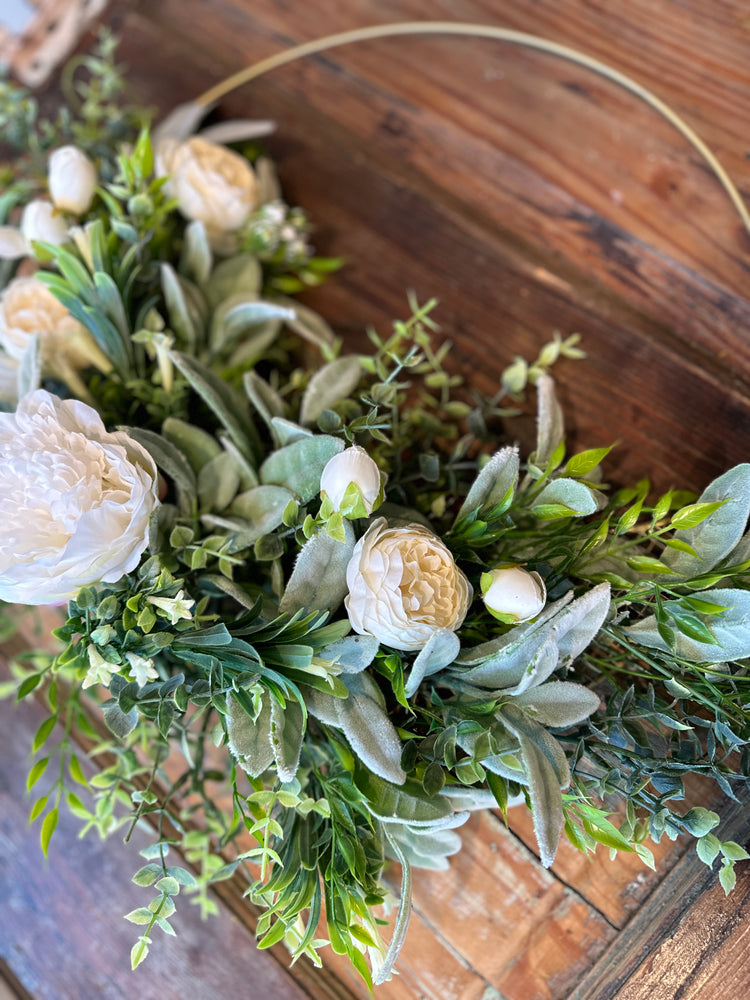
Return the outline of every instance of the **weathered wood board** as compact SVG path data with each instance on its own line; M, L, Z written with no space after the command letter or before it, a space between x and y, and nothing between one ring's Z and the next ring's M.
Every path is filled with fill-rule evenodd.
M656 487L700 487L731 464L747 459L750 427L750 240L725 193L685 139L637 98L574 64L519 47L479 40L411 38L366 43L288 66L224 100L219 114L276 119L279 131L268 141L289 198L309 209L321 253L346 256L347 266L330 284L307 297L352 344L362 343L367 323L383 327L406 311L406 291L442 300L436 316L454 347L453 366L471 385L490 394L515 353L531 358L555 331L581 333L588 361L560 363L556 373L573 440L579 448L621 442L608 468L615 483L650 475ZM746 870L729 902L680 843L659 844L655 875L634 859L585 858L564 846L551 873L537 864L529 819L518 813L507 830L497 815L475 816L464 831L464 849L446 873L417 875L413 921L397 979L377 991L382 1000L638 1000L642 997L741 1000L750 994L750 971L742 938L750 888ZM750 196L750 8L732 0L632 0L627 4L572 0L437 0L323 1L319 0L132 0L111 5L106 20L118 29L137 95L164 111L244 65L297 42L369 23L440 18L496 24L550 38L597 57L646 85L688 120L717 154L745 197ZM121 845L75 841L75 823L60 831L60 854L41 883L35 831L25 831L22 787L3 790L3 826L14 861L4 872L20 903L3 936L11 995L68 999L100 995L54 984L75 954L93 978L106 972L123 997L151 977L153 994L199 1000L252 981L253 996L368 995L342 963L332 962L338 985L317 985L253 950L252 934L234 916L242 913L241 887L221 886L222 922L186 928L175 942L165 942L132 979L126 967L133 928L122 921L132 859L119 861ZM73 946L63 947L64 896L77 899L98 929L87 940L77 927ZM34 721L3 706L6 760L16 760ZM114 898L92 897L82 873L97 865L117 875ZM49 894L56 916L46 922L34 915ZM740 842L750 833L741 814L733 820ZM526 446L533 437L533 419L517 431Z

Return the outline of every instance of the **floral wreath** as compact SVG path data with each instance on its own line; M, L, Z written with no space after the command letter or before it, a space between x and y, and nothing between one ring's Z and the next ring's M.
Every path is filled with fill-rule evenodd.
M46 854L62 805L103 836L147 817L157 834L133 880L156 894L126 918L143 929L132 951L133 968L146 958L156 928L169 933L179 894L196 897L207 911L210 884L243 870L250 900L265 910L257 925L261 948L283 940L292 954L320 963L324 944L345 955L369 985L389 979L408 926L411 866L442 868L462 844L456 830L478 808L530 807L541 861L550 866L563 834L579 849L634 852L653 866L646 840L688 834L730 892L743 847L718 837L719 816L701 806L679 811L686 775L707 774L730 798L748 783L750 617L750 464L728 470L696 498L674 490L653 499L647 481L611 493L601 479L609 447L568 454L551 371L557 360L583 357L576 338L554 337L533 361L512 360L494 397L468 400L437 336L433 303L410 302L410 315L383 335L371 330L371 353L349 354L324 319L292 296L327 279L342 262L314 255L305 211L286 205L260 140L273 127L268 122L229 122L195 131L218 92L181 107L151 132L144 111L123 104L113 38L103 34L58 119L42 121L31 95L6 83L0 99L8 134L21 151L1 202L0 439L5 470L0 495L0 598L9 605L68 604L51 652L31 650L15 659L4 693L42 698L49 714L35 735L29 789L58 757L60 778L31 806ZM500 430L530 387L537 398L537 447L524 457ZM390 899L381 874L391 859L402 866L402 889L389 945L380 936L380 907ZM87 781L70 737L76 727L96 737L90 756L109 755L106 768ZM244 80L286 60L366 35L355 32L292 50L241 75ZM228 810L215 804L215 781L230 791ZM739 196L722 170L720 179L748 224ZM370 30L369 38L410 28L400 24ZM65 722L62 742L50 745L56 722ZM175 850L191 860L193 872L169 856ZM8 606L5 633L18 619Z

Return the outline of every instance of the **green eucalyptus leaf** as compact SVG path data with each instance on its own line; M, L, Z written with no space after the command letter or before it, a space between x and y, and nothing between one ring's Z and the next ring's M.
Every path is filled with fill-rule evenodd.
M540 516L546 520L548 512L544 508L560 507L577 517L586 516L596 512L599 506L597 495L587 486L577 480L566 478L560 478L551 481L548 485L544 487L534 502L533 513L541 512Z
M119 739L124 740L135 728L138 721L138 715L137 710L133 708L125 714L115 702L104 706L103 706L104 721L111 732Z

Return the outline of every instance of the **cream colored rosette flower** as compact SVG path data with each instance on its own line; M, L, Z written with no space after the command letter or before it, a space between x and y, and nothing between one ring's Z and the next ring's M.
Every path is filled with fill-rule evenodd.
M0 488L0 600L30 605L62 602L75 596L83 586L100 582L114 582L136 567L148 542L149 517L157 505L157 470L149 453L124 433L108 433L95 410L76 400L63 401L42 389L24 396L15 413L0 413L0 454L3 472Z
M112 367L86 328L75 319L42 281L33 276L14 278L0 295L0 344L11 358L21 362L34 336L39 338L42 367L50 373L66 379L69 370L78 371L93 364L105 372Z
M179 210L189 220L203 222L213 247L220 250L228 237L244 225L257 204L257 182L253 169L245 158L223 146L196 135L184 142L166 138L157 149L157 174L170 177L166 189L177 201Z
M501 565L482 575L480 585L485 606L495 618L507 624L515 624L532 620L543 610L546 602L546 589L544 581L537 572L530 572L516 564Z
M96 167L89 157L81 150L71 144L59 148L52 153L48 162L48 186L51 199L57 210L77 215L83 215L91 205L98 181Z
M456 565L450 552L440 539L422 526L413 523L404 527L389 528L384 518L378 518L356 545L346 573L348 592L345 603L352 627L358 633L372 635L381 642L401 650L421 650L436 631L459 629L466 615L473 595L469 581Z

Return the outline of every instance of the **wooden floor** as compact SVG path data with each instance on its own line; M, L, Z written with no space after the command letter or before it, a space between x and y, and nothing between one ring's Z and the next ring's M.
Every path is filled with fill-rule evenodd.
M367 43L286 67L224 101L221 116L274 117L279 131L270 141L288 197L311 210L320 252L347 256L347 266L331 284L308 297L352 344L361 342L366 324L385 325L406 311L406 291L442 300L437 317L454 346L453 367L487 393L515 354L533 356L555 331L581 333L589 360L560 364L557 375L573 438L580 448L621 442L610 463L611 479L622 483L649 474L656 487L700 487L731 464L747 460L750 431L750 240L725 193L686 140L636 98L569 62L497 42L412 38ZM727 901L712 875L682 843L658 845L656 874L634 860L586 859L564 848L550 873L538 864L527 815L513 816L509 830L490 812L463 828L464 848L447 873L417 875L413 921L396 980L376 991L381 1000L740 1000L750 997L750 870L740 865L738 887ZM496 24L547 37L602 59L659 94L699 132L750 201L750 8L745 0L512 0L116 0L105 19L117 27L138 95L164 111L245 64L300 41L373 22L440 18ZM49 867L42 864L19 773L41 710L2 704L0 790L3 971L7 996L75 1000L103 998L365 998L366 992L339 963L323 974L300 965L288 970L284 952L257 953L240 886L221 883L221 916L203 924L184 906L175 923L180 936L164 942L134 974L127 971L134 930L120 915L142 901L128 878L138 866L136 847L76 839L77 823L65 819L54 839ZM750 824L740 807L725 809L724 836L747 842ZM712 801L709 788L692 792L704 805Z

